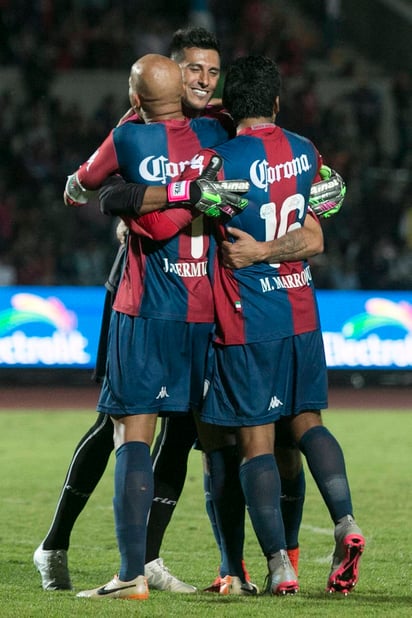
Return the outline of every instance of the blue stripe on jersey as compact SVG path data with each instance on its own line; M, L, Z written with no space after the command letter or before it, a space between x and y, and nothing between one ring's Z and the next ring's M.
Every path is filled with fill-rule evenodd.
M190 122L191 128L195 131L200 143L201 148L207 148L214 145L223 143L227 141L228 135L226 131L220 123L220 122L213 118L202 117L193 119ZM211 140L211 135L214 138Z
M170 164L168 157L167 131L165 125L161 123L155 123L147 125L135 123L125 123L113 131L113 138L120 169L126 181L158 185L164 185L174 177L170 174Z

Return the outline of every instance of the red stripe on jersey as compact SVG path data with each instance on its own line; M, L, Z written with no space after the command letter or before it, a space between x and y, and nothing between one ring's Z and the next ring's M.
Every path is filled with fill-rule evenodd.
M78 178L81 184L85 189L90 190L98 189L106 178L119 170L119 165L113 139L113 130L108 136L101 145L91 156L86 162L81 165L77 172Z
M224 345L229 344L244 344L246 339L245 332L245 322L243 318L240 293L238 283L234 277L231 269L224 269L219 263L218 258L216 254L214 261L213 298L214 298L216 317L216 331L215 338L216 342Z
M319 327L316 304L313 297L313 291L310 287L304 288L289 287L287 290L292 316L294 334L299 334L313 330ZM270 137L265 138L265 130L262 130L262 139L266 151L269 164L275 166L281 161L288 161L294 159L294 154L289 139L280 127L275 127L274 131L276 138L274 140L268 129ZM297 176L292 176L288 178L284 176L280 182L275 182L270 185L270 200L276 204L283 204L288 197L297 193ZM292 277L303 272L305 265L301 260L300 262L281 263L278 270L280 276ZM287 220L287 228L296 221L296 213L292 208Z
M128 238L128 253L133 253L134 258L131 262L127 257L124 270L113 306L114 309L126 314L135 316L139 315L139 312L143 294L146 268L146 256L142 249L142 237L132 234Z

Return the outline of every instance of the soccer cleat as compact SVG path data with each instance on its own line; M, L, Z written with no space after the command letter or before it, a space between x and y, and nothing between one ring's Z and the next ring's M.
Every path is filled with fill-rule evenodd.
M243 583L239 577L235 576L227 575L221 579L219 594L224 595L232 595L253 596L259 593L258 587L254 584L249 581Z
M72 586L68 569L67 554L67 550L44 550L41 544L34 553L33 558L34 563L41 576L43 589L48 591L65 590L71 590Z
M272 558L268 562L269 572L266 579L266 583L265 592L272 595L281 595L294 594L299 590L299 586L296 574L292 566L287 553L286 550L280 550L274 554Z
M150 589L181 593L193 593L197 592L197 588L180 580L171 574L169 570L164 564L162 558L158 558L145 565L145 574Z
M142 575L137 576L135 579L125 582L120 580L116 574L112 580L103 586L95 589L82 591L75 595L78 597L96 599L120 599L145 600L149 598L149 590L146 577Z
M203 592L220 593L220 587L222 582L222 578L219 573L218 575L215 579L211 585L204 589L203 588ZM242 560L241 565L242 563L242 568L244 575L245 580L246 582L250 582L250 576L245 564L245 560ZM253 586L257 587L254 583Z
M354 589L359 577L359 562L365 547L365 539L360 529L352 517L353 516L347 515L339 521L335 528L334 536L336 545L333 557L331 570L327 584L327 591L331 593L335 592L339 592L346 595Z

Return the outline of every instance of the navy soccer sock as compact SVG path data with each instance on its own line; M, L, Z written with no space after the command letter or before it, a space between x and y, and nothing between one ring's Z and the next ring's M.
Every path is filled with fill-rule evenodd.
M216 514L211 492L211 482L210 473L208 467L204 466L203 475L203 484L205 499L205 506L206 510L212 529L213 534L222 559L223 555L222 552L221 540L219 530L216 519ZM220 574L223 570L228 574L228 570L227 559L222 560L220 566Z
M353 514L351 497L342 449L337 441L325 426L316 426L305 432L299 443L299 447L306 458L309 468L329 511L331 517L335 524L343 517L348 514Z
M247 507L255 533L265 556L269 558L273 554L286 547L283 521L280 508L280 480L278 470L274 456L270 454L265 454L253 458L240 466L240 479Z
M129 581L140 575L144 574L147 520L153 497L153 472L149 446L142 442L125 442L116 450L115 481L115 495L113 501L117 539L121 560L119 579L123 581Z
M302 519L306 485L303 466L297 476L293 479L289 479L281 478L281 510L285 531L286 545L287 549L293 549L299 546L298 537Z
M101 478L106 468L109 457L114 448L113 439L113 424L110 417L105 414L99 414L96 422L81 439L74 452L58 502L51 526L42 544L43 549L47 550L68 549L72 530L75 522Z
M210 474L210 486L214 512L220 540L221 557L220 574L223 577L229 574L240 577L244 581L244 573L242 565L244 542L244 532L245 504L241 486L239 480L239 465L237 449L235 446L229 446L207 454Z

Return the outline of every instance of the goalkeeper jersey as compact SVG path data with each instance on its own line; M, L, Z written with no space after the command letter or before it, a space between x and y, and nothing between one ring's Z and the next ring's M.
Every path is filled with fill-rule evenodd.
M239 228L250 234L258 241L272 240L302 225L306 216L311 184L318 179L318 171L322 162L321 157L314 145L307 139L272 124L251 127L240 132L236 138L210 151L201 153L210 158L214 151L223 158L224 164L220 177L228 179L245 178L250 181L250 191L245 195L249 200L248 208L228 222L231 226ZM226 345L242 344L275 340L319 329L319 319L314 287L309 265L306 261L286 262L279 264L258 263L249 267L233 270L222 267L216 251L210 270L212 278L216 316L216 342ZM224 238L231 239L224 225L220 224L216 231L217 240Z
M118 311L129 315L192 322L214 322L213 301L207 265L209 235L205 234L203 217L199 216L190 224L191 215L183 209L171 209L165 212L141 217L133 227L129 238L124 268L113 307ZM170 120L148 124L137 122L126 122L113 130L87 162L82 165L78 171L79 182L87 189L97 189L106 177L115 172L120 172L126 181L163 186L178 178L186 166L191 167L197 177L203 170L203 156L196 155L201 148L220 144L228 139L228 134L218 119L202 117L194 119ZM183 216L187 217L188 225L169 239L171 225ZM162 234L163 224L168 233Z

